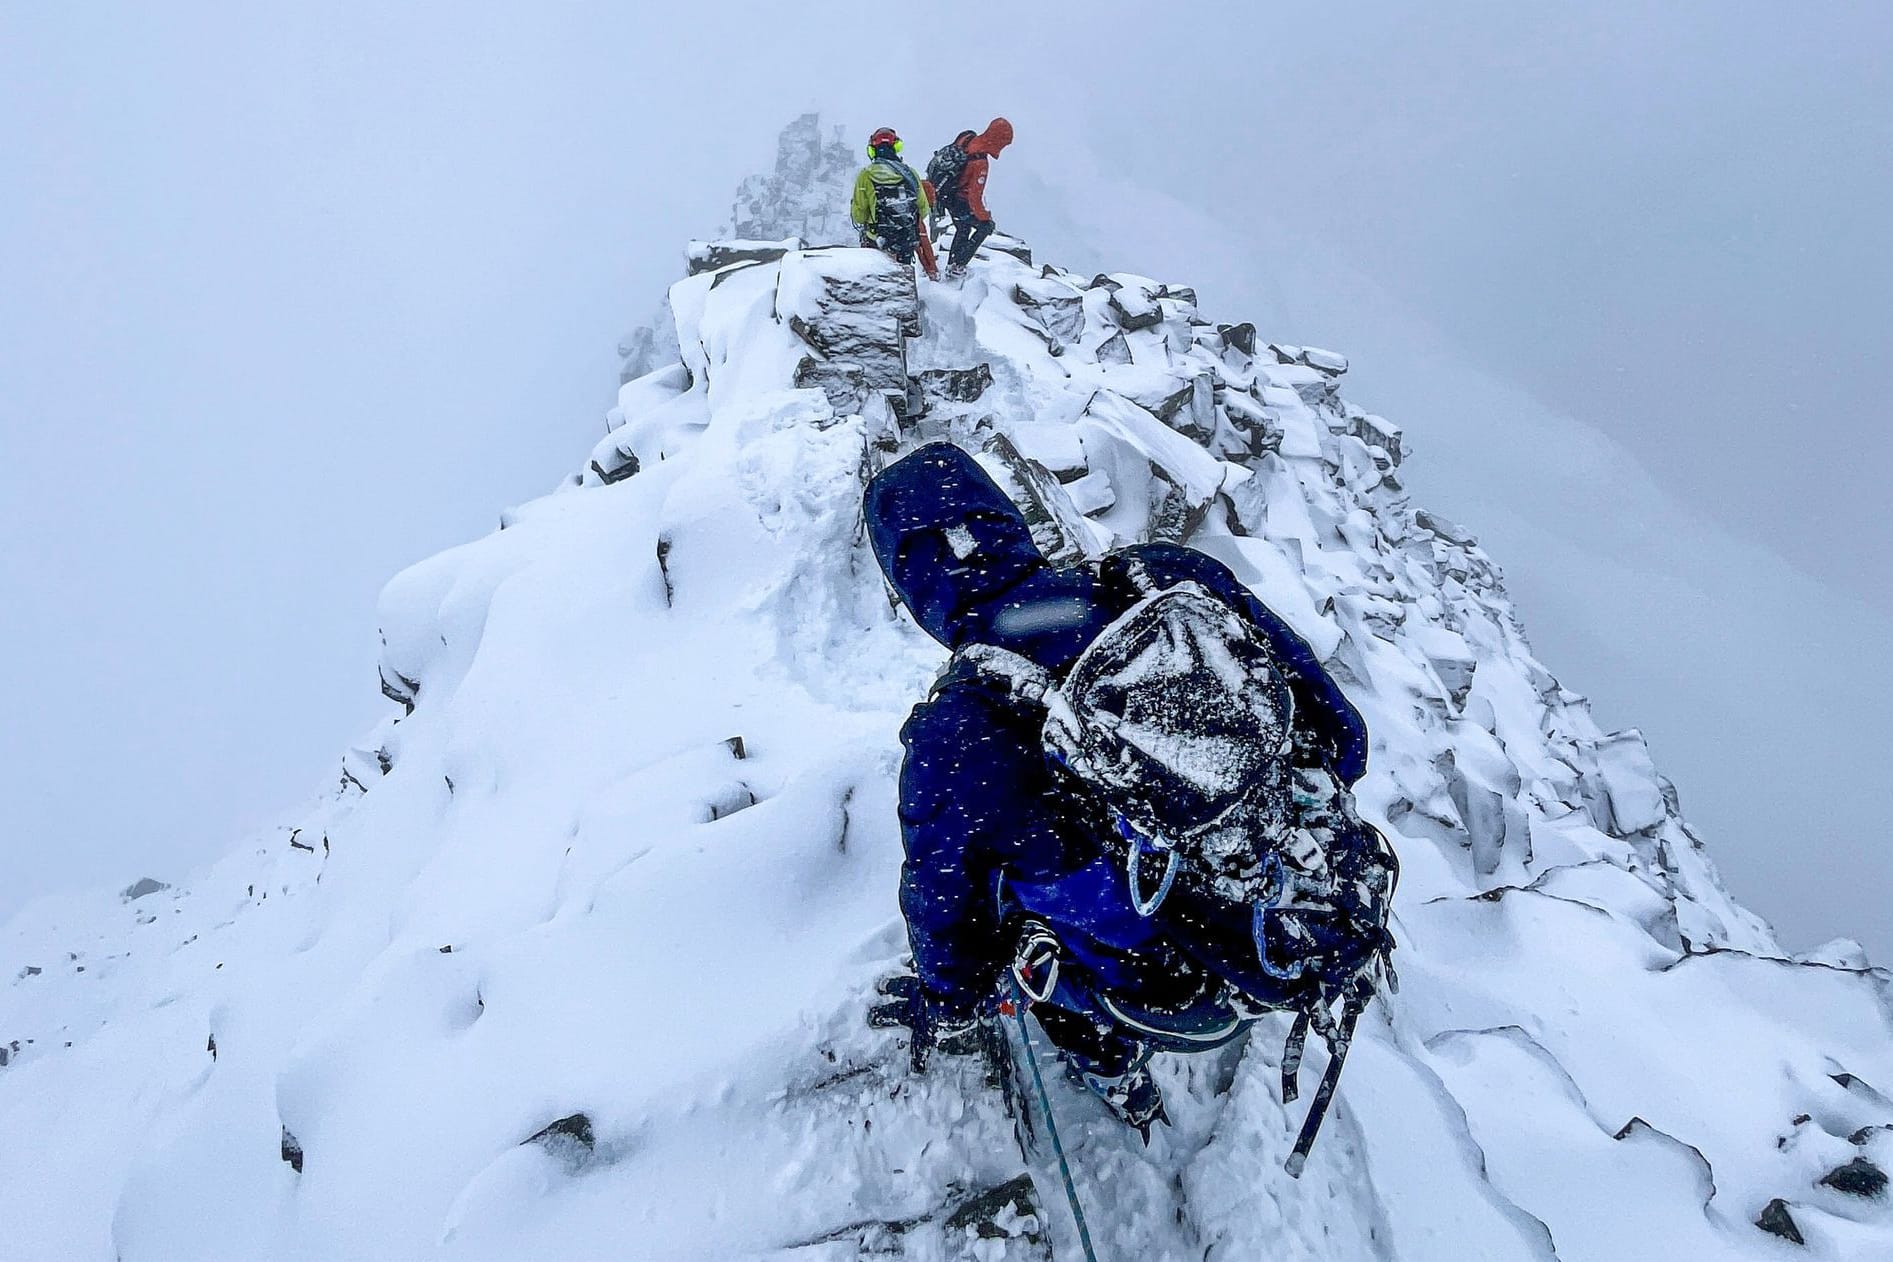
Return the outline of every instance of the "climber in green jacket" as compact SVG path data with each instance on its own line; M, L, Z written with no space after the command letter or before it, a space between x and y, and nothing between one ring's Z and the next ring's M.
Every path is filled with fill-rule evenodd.
M917 255L929 279L939 280L938 269L926 228L926 220L931 212L931 197L925 181L899 157L902 142L892 128L881 128L872 135L867 148L872 161L858 174L851 203L851 219L859 231L863 247L878 248L903 264L911 264Z

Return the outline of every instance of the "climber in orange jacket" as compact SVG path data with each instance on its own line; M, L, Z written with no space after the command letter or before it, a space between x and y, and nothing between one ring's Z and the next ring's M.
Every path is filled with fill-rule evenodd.
M950 277L963 276L978 247L994 232L996 224L983 199L990 159L997 157L1014 139L1013 127L1005 117L994 118L983 132L963 131L951 144L934 153L927 170L928 181L937 189L939 205L952 217L955 232L948 258Z

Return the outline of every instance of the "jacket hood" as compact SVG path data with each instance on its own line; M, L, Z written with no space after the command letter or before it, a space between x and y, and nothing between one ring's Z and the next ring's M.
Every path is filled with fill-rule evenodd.
M980 642L1010 649L1054 670L1067 666L1109 620L1098 600L1089 570L1056 570L1041 554L1020 511L968 453L947 443L929 444L884 469L867 486L864 514L872 547L885 575L924 631L950 649Z
M997 157L1014 139L1013 127L1007 119L1000 117L992 120L984 131L966 143L965 150L969 155Z

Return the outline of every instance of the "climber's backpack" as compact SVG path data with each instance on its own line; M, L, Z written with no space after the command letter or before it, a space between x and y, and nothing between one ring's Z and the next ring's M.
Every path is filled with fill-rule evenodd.
M971 131L963 131L955 141L935 151L926 167L926 179L934 188L938 204L944 209L950 209L961 202L960 181L969 156L962 143L978 134Z
M902 162L882 163L890 167L900 178L895 182L873 181L875 204L874 232L884 246L904 253L914 250L919 236L919 177Z
M1002 683L1017 700L1044 710L1042 738L1047 757L1089 802L1101 807L1124 860L1131 901L1141 916L1153 915L1180 881L1213 898L1250 907L1257 958L1263 971L1295 994L1297 1015L1284 1059L1284 1098L1293 1099L1303 1042L1311 1025L1331 1046L1330 1067L1288 1167L1298 1174L1332 1092L1355 1020L1383 975L1392 983L1387 913L1399 865L1380 834L1358 818L1346 790L1323 768L1296 765L1292 697L1275 655L1246 616L1194 580L1159 589L1141 559L1117 560L1141 598L1095 638L1061 680L1018 654L989 645L964 645L955 656L983 677Z

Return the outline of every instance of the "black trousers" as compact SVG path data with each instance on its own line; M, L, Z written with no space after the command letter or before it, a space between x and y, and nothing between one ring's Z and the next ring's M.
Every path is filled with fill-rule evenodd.
M963 267L969 263L980 245L994 232L996 225L991 219L982 221L973 217L969 209L959 206L948 207L954 223L955 231L948 258L949 266Z

